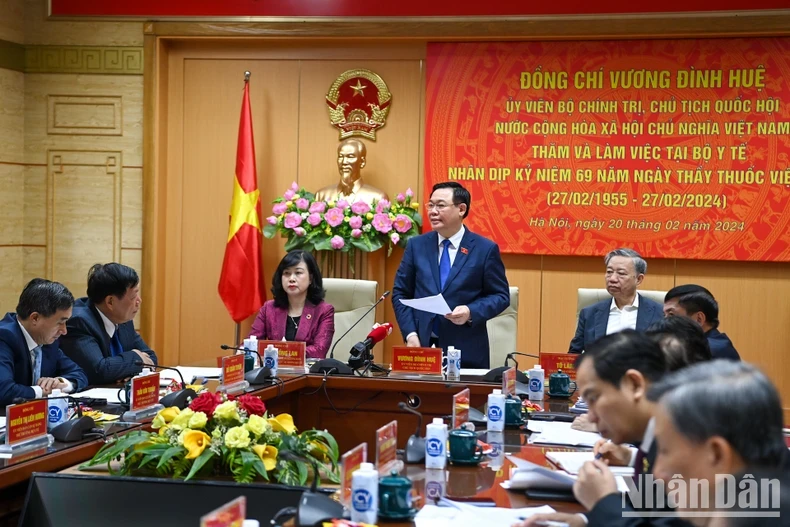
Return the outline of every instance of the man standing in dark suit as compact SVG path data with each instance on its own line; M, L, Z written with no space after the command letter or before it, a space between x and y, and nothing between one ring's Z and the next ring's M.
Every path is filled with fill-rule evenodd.
M135 330L133 320L141 304L139 293L139 277L132 268L117 263L95 264L90 270L88 277L87 296L76 301L72 318L68 321L68 332L61 340L61 345L65 353L84 369L91 384L106 384L124 380L141 372L144 366L157 364L157 357Z
M700 285L686 284L671 289L665 296L663 309L665 316L684 316L692 319L701 326L707 339L714 359L723 359L740 360L739 354L726 334L719 331L719 305L711 293Z
M67 333L66 322L72 314L73 297L66 287L56 282L35 278L26 285L21 295L15 313L7 313L0 323L0 406L4 407L12 403L15 398L38 398L50 394L53 389L60 389L64 394L84 389L88 383L85 373L59 349L57 338Z
M434 344L442 349L452 346L462 350L462 368L489 368L489 341L485 323L506 309L510 302L509 287L498 246L493 242L466 229L463 223L469 212L471 197L469 191L455 181L435 184L426 208L433 231L410 239L395 278L392 299L395 315L407 346L429 346ZM418 311L401 303L400 299L415 299L437 295L441 293L452 311L444 316Z
M579 315L576 332L569 346L569 353L582 353L593 342L604 336L626 329L634 329L638 331L644 331L655 321L663 317L662 306L655 302L638 294L637 289L642 282L647 270L647 264L637 252L631 249L620 248L612 251L605 256L606 274L606 290L613 297L582 309Z

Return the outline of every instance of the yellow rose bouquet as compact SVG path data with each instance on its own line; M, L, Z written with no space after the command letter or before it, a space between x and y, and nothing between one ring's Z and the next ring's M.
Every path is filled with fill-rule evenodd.
M232 476L238 483L248 483L258 479L292 485L305 485L310 476L310 467L318 467L318 473L312 475L320 482L322 477L333 483L339 483L338 464L338 446L333 436L326 431L312 430L298 433L290 414L271 416L267 413L265 405L258 397L247 395L229 399L225 394L204 392L182 411L175 407L166 408L158 412L152 423L153 432L134 431L112 440L101 449L84 467L106 464L112 475L155 475L174 478L213 477ZM110 461L121 460L121 470L115 469Z

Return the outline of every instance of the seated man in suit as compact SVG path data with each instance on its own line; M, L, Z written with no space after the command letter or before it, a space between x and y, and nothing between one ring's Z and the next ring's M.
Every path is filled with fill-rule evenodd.
M72 318L68 321L68 332L61 340L61 345L65 353L84 369L92 385L115 383L140 373L144 366L157 364L157 357L135 330L133 319L140 307L139 280L137 273L131 268L117 263L95 264L90 270L88 276L87 296L76 301Z
M602 459L585 464L574 487L574 496L589 511L584 519L580 515L558 514L533 516L525 525L538 525L538 521L551 520L564 522L573 527L594 526L632 525L629 520L640 518L623 518L623 499L618 491L615 479L608 465L633 466L638 483L637 488L642 491L640 476L653 473L658 447L655 438L655 419L656 403L647 398L648 389L666 374L666 356L658 345L648 337L633 330L628 329L605 336L591 345L576 361L577 385L589 408L589 419L609 441L601 440L595 446L595 451ZM663 525L688 525L675 517L661 518ZM625 447L624 442L639 445L635 450ZM653 503L660 503L661 496L655 493ZM661 507L660 512L671 514L672 510Z
M712 360L712 354L707 340L699 324L686 317L667 317L658 320L649 326L645 333L649 337L655 341L664 352L667 360L668 372L676 371L696 363Z
M707 339L714 359L723 358L735 360L740 360L740 356L727 335L718 330L719 322L718 318L719 310L718 303L710 292L703 287L690 284L675 287L666 293L663 309L665 316L685 316L697 322L702 328Z
M471 200L470 192L457 182L445 182L434 185L427 208L432 231L410 239L395 278L392 297L393 306L402 335L408 346L436 346L442 348L453 346L462 351L462 368L489 368L489 344L486 322L506 309L510 303L509 286L497 244L464 228L464 219L468 216ZM434 296L441 292L452 312L443 316L415 310L402 304L400 300Z
M50 394L54 388L66 393L71 393L85 388L88 383L87 377L80 367L67 357L60 349L57 341L60 336L66 334L66 322L72 314L73 296L64 285L37 277L26 285L20 297L15 313L7 313L0 323L0 408L12 404L15 398L39 398Z
M637 252L631 249L621 248L612 251L605 256L606 272L605 276L607 292L612 295L612 299L602 301L582 309L579 315L576 332L569 346L569 353L581 353L593 342L602 337L624 329L633 329L643 332L649 325L663 316L661 306L657 303L638 294L637 289L642 282L647 270L647 264Z
M691 500L677 509L680 516L734 512L731 507L717 512L714 507L728 500L719 500L715 496L733 496L725 491L723 476L734 476L748 471L787 467L788 453L783 434L783 411L779 394L767 376L753 365L729 360L718 360L694 365L667 376L649 389L648 398L657 403L655 433L661 447L655 466L655 476L667 482L672 480L690 490L694 487L705 489L694 482L707 482L707 496L701 494L694 504L694 494L680 497ZM745 486L738 486L734 491L738 497L728 506L745 505L744 494ZM759 486L759 480L751 481ZM757 497L753 494L750 501Z

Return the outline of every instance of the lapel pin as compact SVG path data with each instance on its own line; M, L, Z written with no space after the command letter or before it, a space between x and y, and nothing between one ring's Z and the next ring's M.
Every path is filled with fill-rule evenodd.
M309 320L313 317L312 316L311 314L307 314L306 317L307 320Z
M464 247L461 247L460 250L464 255L468 255L468 249Z

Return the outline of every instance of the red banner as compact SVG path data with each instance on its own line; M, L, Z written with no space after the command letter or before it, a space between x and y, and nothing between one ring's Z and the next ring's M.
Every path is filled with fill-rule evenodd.
M790 68L790 39L786 38L740 39L560 42L430 43L427 64L425 179L426 197L434 183L451 180L460 182L472 192L471 214L466 221L468 228L497 242L504 253L575 255L601 255L618 246L632 247L647 257L737 260L790 261L790 86L785 79Z
M266 346L271 345L278 349L278 368L283 368L304 369L306 357L306 342L290 341L258 340L259 349L259 353L262 357Z
M442 375L442 348L394 346L393 353L392 372L411 373L431 375Z
M562 354L540 353L540 365L544 372L544 378L547 382L551 374L556 373L561 369L563 373L567 374L573 382L576 380L575 360L580 356L577 354Z
M222 384L225 386L230 386L244 381L244 363L245 355L230 355L222 358Z
M131 399L130 410L135 411L150 407L159 402L159 387L160 375L159 372L144 376L136 376L131 379Z
M47 401L43 399L39 399L16 405L10 405L6 407L6 444L10 446L29 440L46 435L47 431Z

